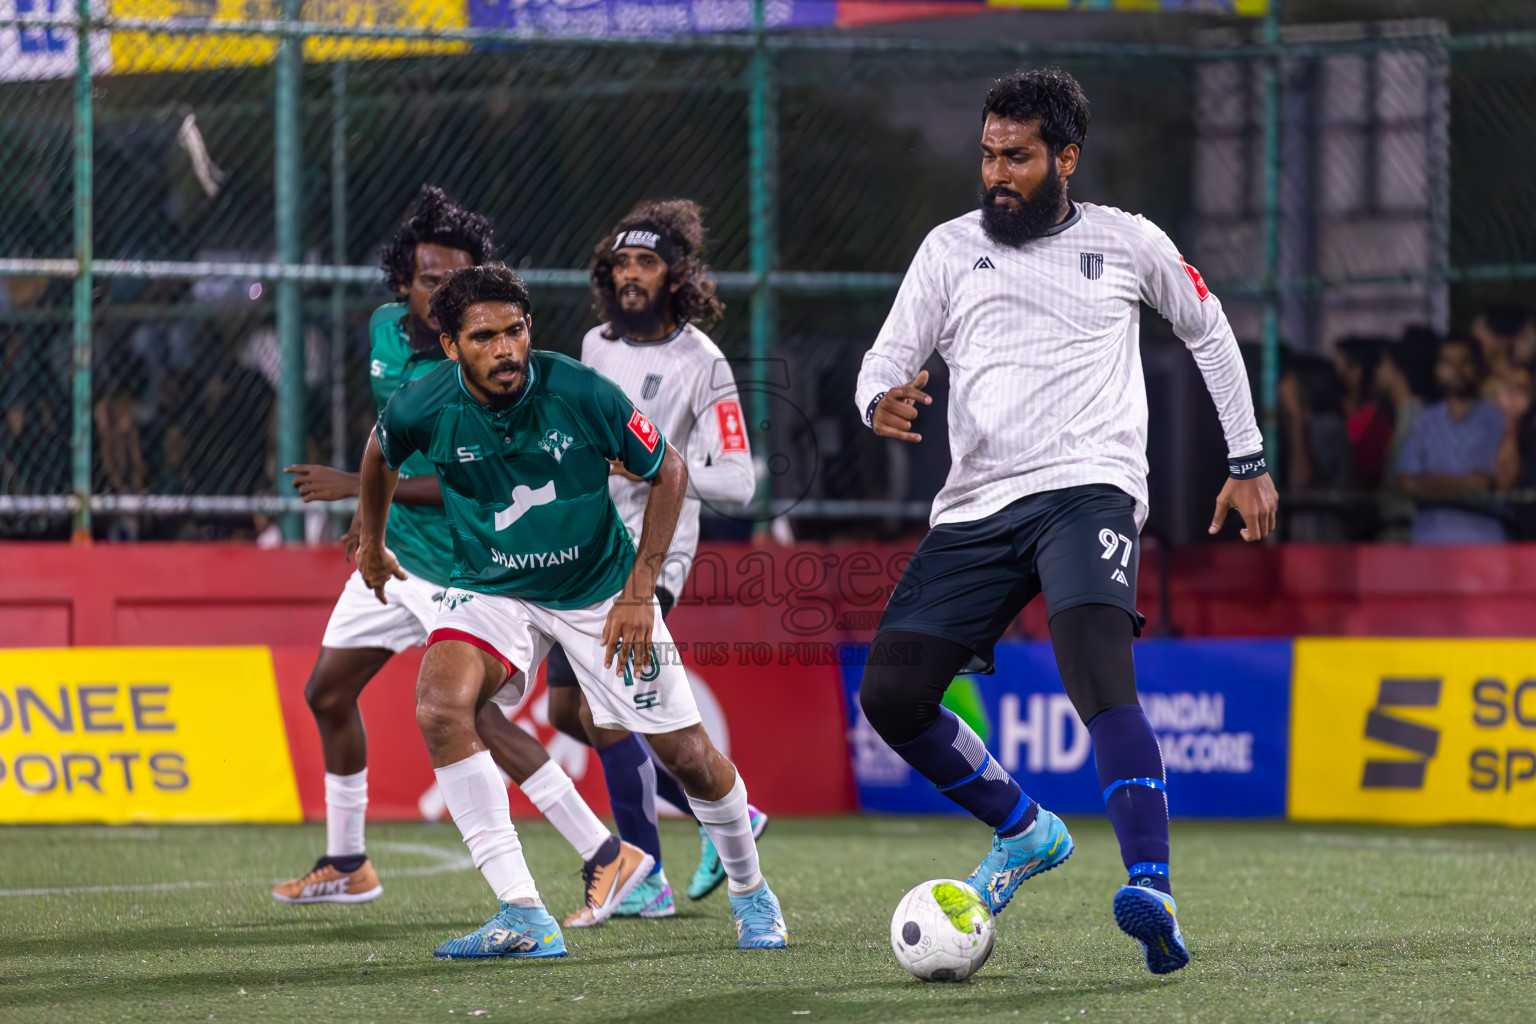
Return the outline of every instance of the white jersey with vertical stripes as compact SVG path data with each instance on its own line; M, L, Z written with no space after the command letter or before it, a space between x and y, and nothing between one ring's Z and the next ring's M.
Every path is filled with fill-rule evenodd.
M1138 527L1147 517L1147 402L1138 346L1141 301L1164 314L1194 357L1220 416L1230 456L1252 455L1263 448L1240 350L1219 302L1161 229L1143 217L1108 207L1076 202L1068 219L1049 233L1015 248L991 242L982 227L979 209L932 229L915 256L875 343L864 358L855 395L860 414L869 425L876 398L914 378L932 352L938 351L950 369L949 422L952 469L932 508L931 525L975 521L1033 493L1096 482L1115 485L1136 499Z
M698 542L701 500L730 505L748 505L755 491L755 472L738 392L731 369L720 349L704 332L686 323L662 341L641 342L603 337L607 325L589 331L583 340L580 360L614 381L684 457L689 473L688 489L658 585L680 597ZM609 478L609 492L636 544L640 537L651 485L616 475Z

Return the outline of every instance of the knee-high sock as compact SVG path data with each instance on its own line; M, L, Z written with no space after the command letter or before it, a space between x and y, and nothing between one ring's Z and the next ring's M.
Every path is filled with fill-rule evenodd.
M328 858L362 857L365 851L364 836L367 802L367 771L365 767L361 772L349 775L325 774L325 784L327 847L326 854Z
M727 876L730 894L740 896L753 892L764 883L750 823L746 788L738 771L735 782L726 796L712 802L688 797L694 814L714 843Z
M894 750L949 798L1006 837L1017 835L1032 825L1038 816L1038 806L999 763L989 755L980 737L951 711L940 707L937 721L915 739L892 746Z
M435 769L435 775L452 819L459 828L473 861L502 902L512 902L516 900L540 902L535 883L526 864L517 832L510 819L508 798L505 786L489 751L482 750L461 761Z
M1146 885L1171 894L1168 865L1170 853L1165 769L1159 744L1141 705L1121 705L1099 713L1088 723L1100 784L1103 788L1106 810L1121 846L1122 856L1132 884Z
M578 853L583 861L590 860L612 834L590 808L577 791L572 780L552 758L519 786L523 793Z
M602 763L619 836L655 858L655 870L661 869L661 851L656 818L655 796L657 791L655 767L639 738L632 733L622 740L598 751Z

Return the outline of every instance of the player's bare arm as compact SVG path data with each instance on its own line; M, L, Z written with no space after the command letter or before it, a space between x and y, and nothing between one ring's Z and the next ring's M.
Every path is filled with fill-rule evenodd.
M621 674L632 656L642 673L651 667L651 638L654 621L654 596L658 577L673 536L686 492L688 475L684 459L669 442L659 469L649 481L651 485L635 562L621 598L615 602L606 621L602 639L605 667L611 667L617 652L617 673Z
M357 551L357 565L365 583L375 594L381 603L387 603L384 590L390 578L407 579L406 575L384 543L390 502L400 474L386 464L376 436L371 436L363 457L358 512L359 545Z
M292 484L306 503L317 501L335 501L359 496L361 474L313 464L299 464L284 468L284 472L293 475ZM395 504L442 507L443 503L440 486L435 476L420 476L399 480L392 500Z
M889 390L881 398L872 417L871 425L876 435L914 443L922 441L922 435L911 430L918 416L918 404L931 405L933 399L921 389L926 386L929 373L922 369L910 383Z

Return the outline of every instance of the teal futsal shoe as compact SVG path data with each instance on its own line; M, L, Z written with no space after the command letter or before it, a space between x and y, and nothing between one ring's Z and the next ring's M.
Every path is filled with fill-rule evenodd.
M1190 958L1176 918L1176 903L1171 896L1151 888L1126 884L1120 887L1113 900L1113 912L1118 926L1141 945L1145 953L1147 966L1152 973L1162 975L1171 973L1187 965Z
M787 946L787 931L777 898L764 882L756 891L743 896L730 895L729 900L735 920L738 936L738 948L743 949L781 949Z
M717 851L706 830L702 825L698 828L701 836L701 854L700 861L689 883L688 896L692 900L700 900L711 894L727 878ZM769 822L769 816L754 806L748 804L748 812L754 841L762 836Z
M633 889L620 904L615 913L616 917L660 918L674 916L676 911L672 890L663 870L658 868Z
M567 952L560 926L543 906L528 907L501 902L499 911L474 932L441 944L433 954L436 959L488 958L493 957L544 958L565 956Z
M992 849L977 868L965 881L983 896L994 916L1006 908L1020 884L1027 879L1057 866L1066 861L1074 851L1074 843L1065 826L1055 814L1041 808L1034 824L1020 835L1005 839L994 834Z

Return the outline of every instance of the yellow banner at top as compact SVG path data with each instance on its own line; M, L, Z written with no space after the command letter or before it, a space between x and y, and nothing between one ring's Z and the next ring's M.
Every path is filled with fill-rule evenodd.
M1245 16L1263 16L1269 13L1269 0L986 0L988 6L1057 10L1136 12L1142 13L1153 12L1223 14Z
M274 60L279 37L230 33L199 33L113 30L110 37L111 71L116 74L190 71L260 65ZM457 29L469 26L467 0L305 0L299 17L306 22L349 28ZM143 19L194 19L214 27L221 21L276 21L282 16L283 0L111 0L110 9L113 17ZM304 39L304 61L319 62L459 53L468 51L469 43L418 39L317 36Z

